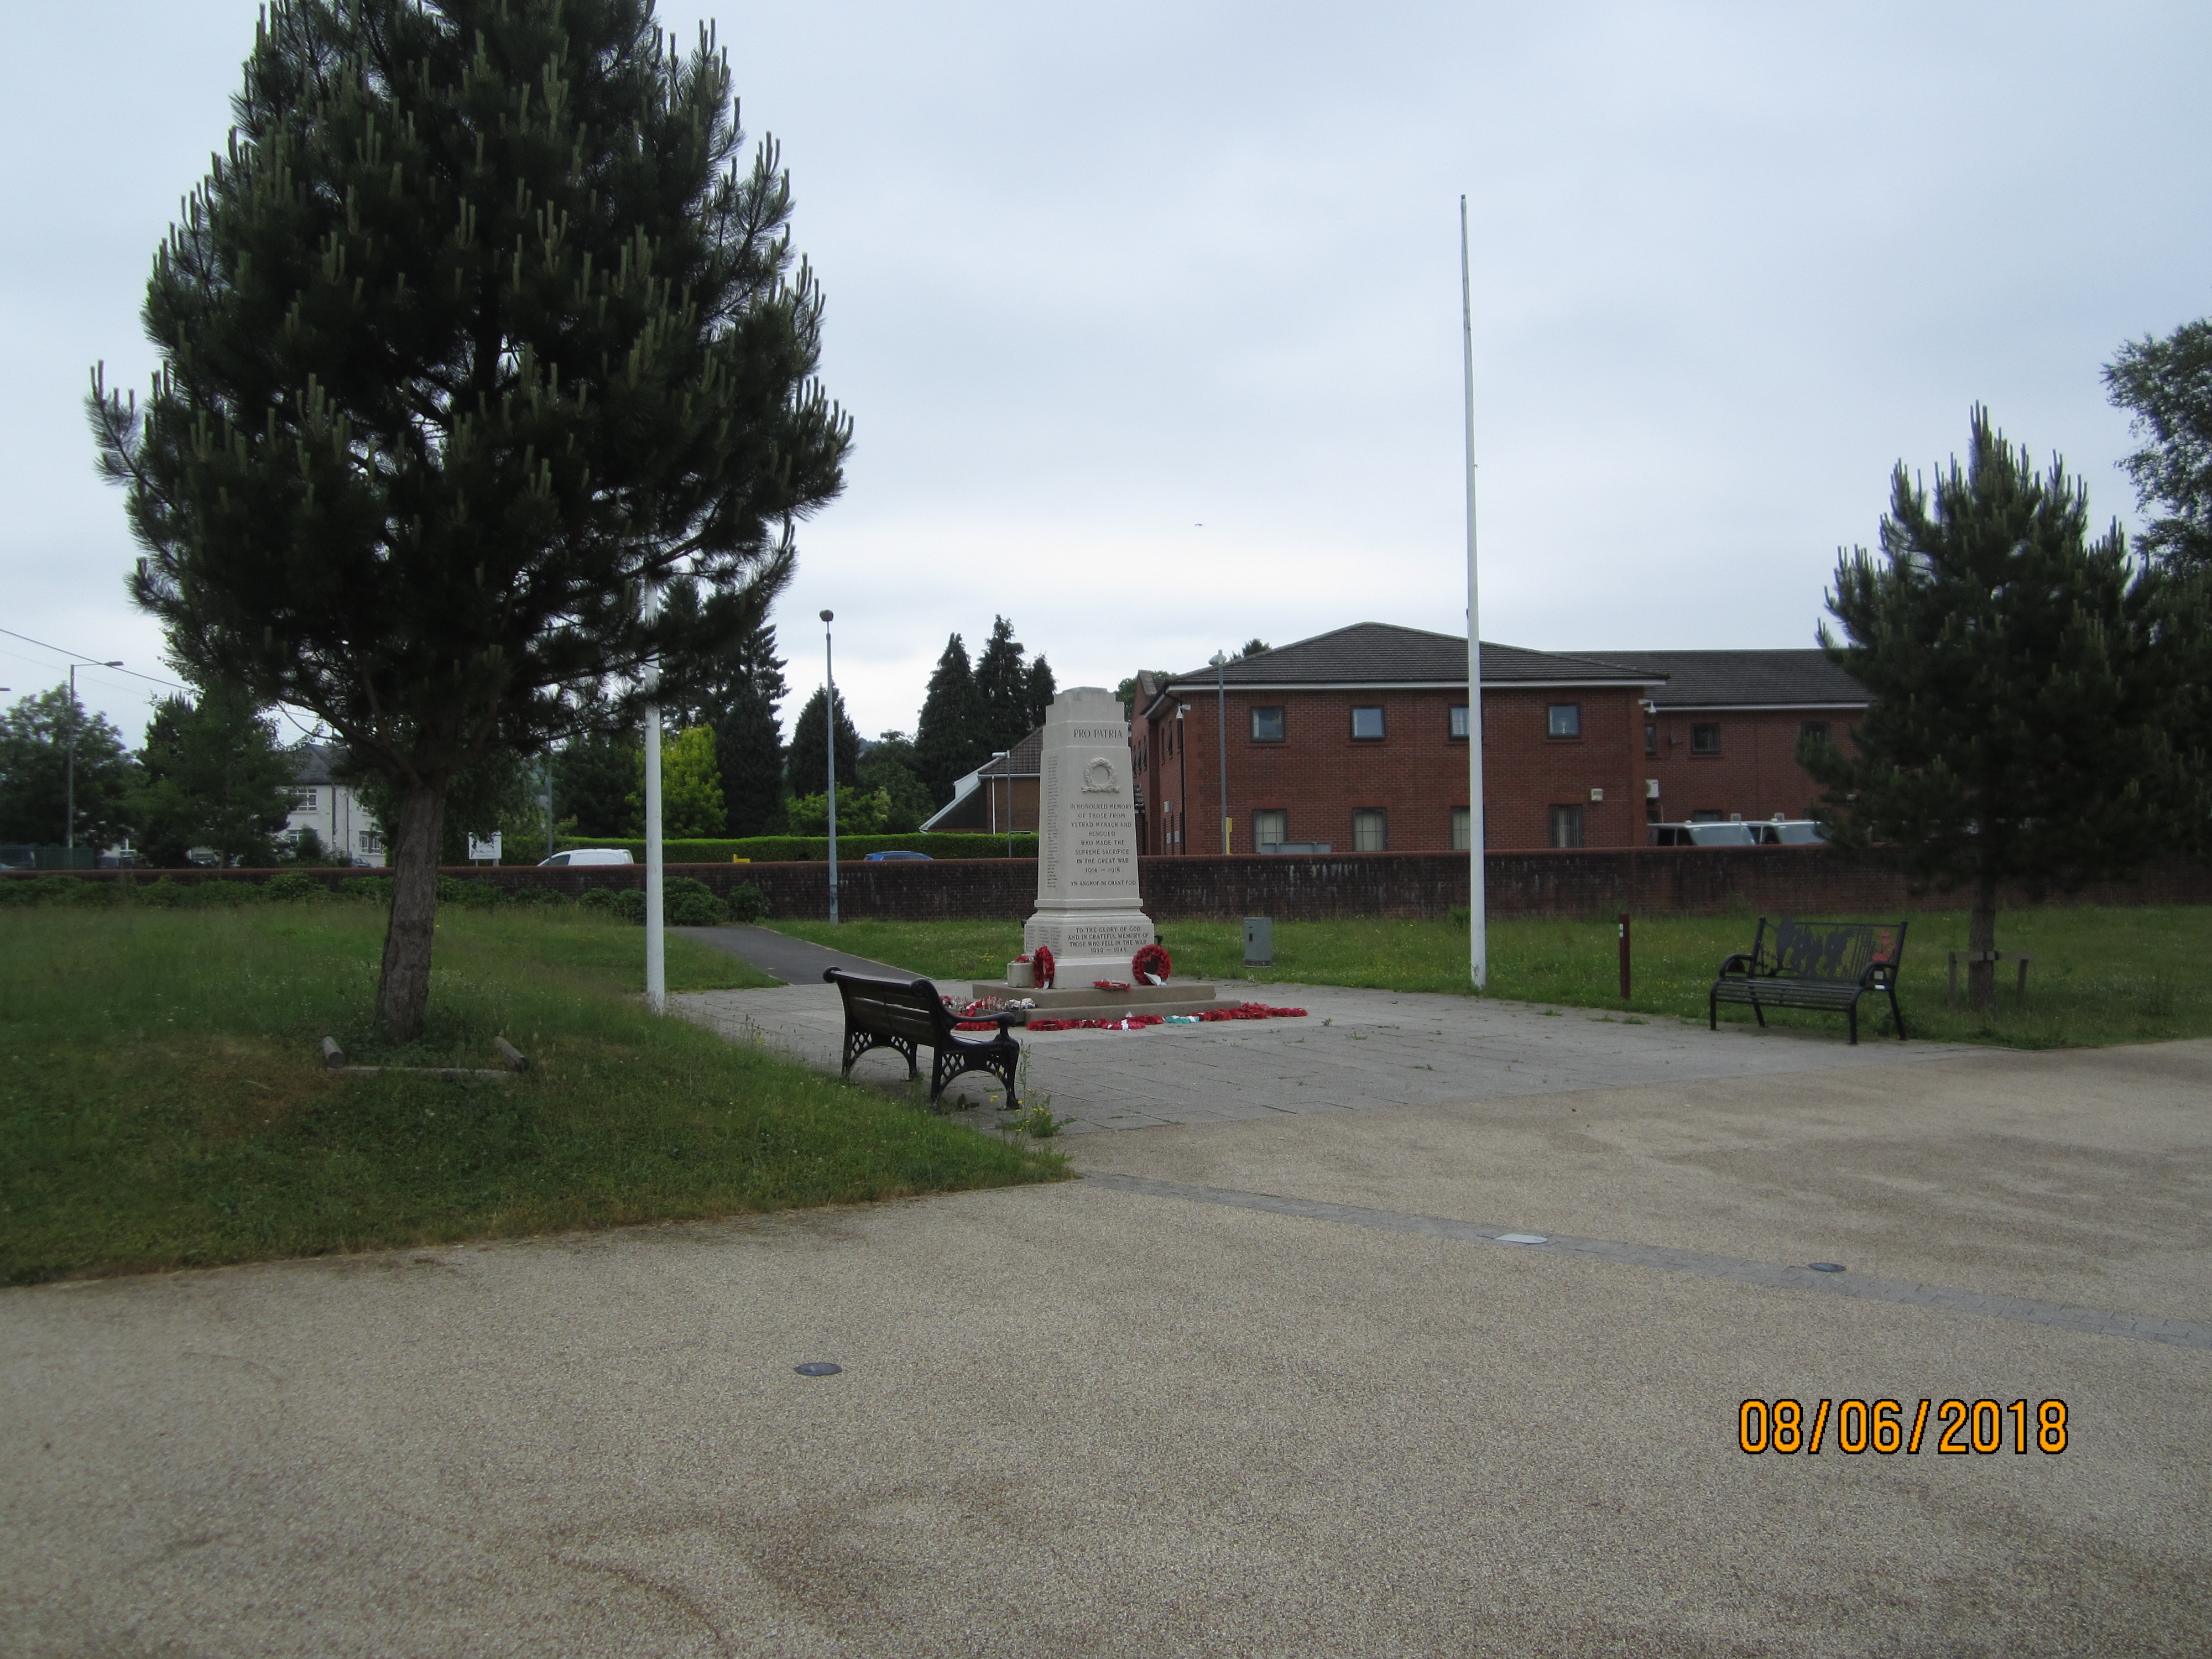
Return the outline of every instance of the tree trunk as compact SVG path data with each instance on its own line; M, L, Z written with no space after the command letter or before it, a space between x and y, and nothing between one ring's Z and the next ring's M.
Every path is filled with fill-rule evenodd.
M1976 880L1969 924L1968 1005L1972 1011L1986 1012L1993 1005L1996 964L1993 960L1997 908L1996 882L1993 877L1984 876Z
M438 864L447 798L445 787L417 787L404 794L393 854L394 889L378 994L378 1021L389 1041L410 1042L422 1033L428 995L437 895Z

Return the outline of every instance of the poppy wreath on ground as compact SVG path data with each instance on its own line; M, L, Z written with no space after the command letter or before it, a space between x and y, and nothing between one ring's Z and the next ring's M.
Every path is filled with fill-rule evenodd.
M1052 988L1054 984L1055 964L1053 954L1048 947L1040 945L1032 953L1032 978L1036 988Z
M1133 971L1140 983L1165 983L1170 976L1171 960L1166 949L1157 942L1142 947L1135 953L1132 962Z

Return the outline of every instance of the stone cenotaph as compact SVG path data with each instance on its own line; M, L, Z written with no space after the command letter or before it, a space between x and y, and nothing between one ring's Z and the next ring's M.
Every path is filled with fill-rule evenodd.
M1101 1012L1184 1012L1212 1005L1212 986L1139 986L1131 961L1138 950L1155 941L1154 924L1141 908L1128 727L1121 705L1108 690L1079 686L1059 693L1048 707L1041 742L1037 906L1024 928L1024 953L1047 947L1054 957L1056 989L1039 990L1021 987L1027 964L1010 963L1006 983L975 985L975 994L1030 995L1041 1013L1090 1015ZM1129 988L1117 993L1095 988L1102 979Z

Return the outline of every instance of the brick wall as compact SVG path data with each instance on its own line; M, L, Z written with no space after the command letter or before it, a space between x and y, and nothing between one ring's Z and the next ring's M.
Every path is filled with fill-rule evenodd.
M1958 908L1960 895L1908 896L1895 873L1850 864L1814 848L1647 848L1490 853L1486 859L1487 902L1492 915L1713 915L1742 905L1768 915L1863 915ZM1437 917L1468 903L1468 860L1463 854L1390 853L1365 854L1148 857L1139 860L1145 908L1158 921L1264 915L1287 921L1366 916ZM1022 919L1034 908L1036 864L1033 859L840 865L841 913L847 916L918 920ZM698 878L720 893L750 880L768 896L773 916L824 917L827 908L827 866L821 863L668 866L668 873ZM2056 902L2115 905L2212 903L2212 870L2176 863L2152 867L2137 881L2100 884ZM578 894L593 888L643 888L644 868L635 866L551 869L534 866L457 867L446 873L512 888L532 886ZM264 879L283 871L162 872L179 882ZM377 878L386 872L334 870L301 872L331 883ZM79 872L76 880L117 880L117 872ZM2028 903L2024 895L2007 893L2008 908Z

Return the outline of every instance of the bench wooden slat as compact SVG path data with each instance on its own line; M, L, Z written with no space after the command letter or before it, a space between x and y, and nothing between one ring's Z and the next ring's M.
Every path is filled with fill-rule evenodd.
M1014 1074L1020 1045L1006 1031L1012 1016L997 1017L998 1030L991 1035L959 1033L933 981L922 979L903 981L872 978L833 967L824 971L824 980L838 986L844 1010L843 1075L848 1078L857 1059L875 1048L889 1047L907 1059L910 1079L918 1076L918 1048L926 1046L933 1049L933 1084L928 1101L933 1107L951 1082L969 1071L982 1072L997 1078L1004 1088L1006 1109L1018 1108Z

